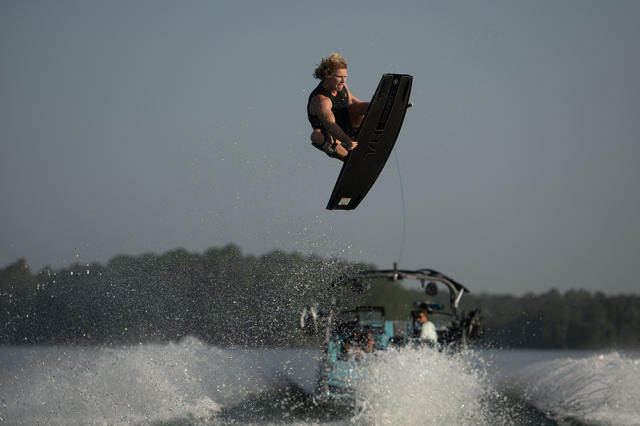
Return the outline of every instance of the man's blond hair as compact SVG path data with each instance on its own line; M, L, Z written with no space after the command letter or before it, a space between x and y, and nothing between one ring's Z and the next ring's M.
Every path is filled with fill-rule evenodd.
M315 79L323 80L331 75L335 70L340 69L347 69L347 65L342 55L339 53L332 52L328 57L323 57L321 62L319 66L315 70L313 75Z

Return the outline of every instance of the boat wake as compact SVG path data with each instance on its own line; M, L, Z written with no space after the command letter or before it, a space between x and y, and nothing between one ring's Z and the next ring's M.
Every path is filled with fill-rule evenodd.
M188 338L178 344L148 345L118 348L67 348L33 347L15 348L11 359L3 359L1 420L10 424L31 425L35 424L68 425L156 424L154 422L175 419L205 420L219 413L224 407L236 405L251 395L268 392L277 385L273 377L238 351L220 349L208 346L193 338Z
M370 364L368 374L364 375L358 387L357 404L361 413L360 417L365 424L382 424L431 425L454 424L460 425L471 424L483 424L486 419L486 414L481 402L485 391L483 383L485 375L484 371L472 368L467 355L447 355L432 349L417 350L405 348L400 350L382 353L377 361Z
M607 354L601 354L582 359L567 358L537 363L523 369L513 381L519 396L540 410L551 413L552 417L580 424L597 425L615 425L620 426L640 424L640 359L628 357L615 352Z
M330 415L316 404L311 391L321 352L286 349L270 350L221 349L209 346L194 338L186 338L181 343L115 348L23 347L0 347L0 423L10 425L224 425L228 424L445 425L639 425L640 361L616 352L582 359L563 358L532 364L495 382L488 365L491 361L486 351L472 351L451 355L426 348L416 349L403 348L380 352L371 362L363 363L367 371L356 385L356 412L344 415ZM523 352L504 352L516 363L522 359Z

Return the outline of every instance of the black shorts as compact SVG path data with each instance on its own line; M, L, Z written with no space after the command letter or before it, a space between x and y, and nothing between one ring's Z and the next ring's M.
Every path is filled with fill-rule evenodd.
M326 153L330 157L335 157L336 153L337 142L335 142L331 136L330 136L326 130L321 130L321 132L324 136L324 142L321 144L316 144L312 142L312 146Z

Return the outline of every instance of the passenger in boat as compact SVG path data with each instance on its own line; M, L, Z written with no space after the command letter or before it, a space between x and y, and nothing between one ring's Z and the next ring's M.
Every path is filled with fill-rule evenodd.
M375 338L374 334L370 332L364 333L359 329L356 329L353 334L342 342L339 359L344 360L349 360L353 358L357 361L362 361L365 352L367 354L373 352L375 348Z
M357 142L353 140L368 108L370 102L362 102L351 94L346 84L347 74L347 65L342 55L338 53L333 53L328 57L324 58L314 72L314 78L322 80L310 95L307 107L308 119L313 129L311 136L312 145L324 152L329 156L344 161L350 151L357 147Z
M340 359L344 360L348 360L355 352L359 352L361 348L362 336L362 332L360 329L356 328L342 343L340 351Z
M438 344L438 338L435 326L432 322L428 321L428 315L426 310L420 309L416 316L417 321L420 325L420 333L419 340L428 344L433 345Z
M364 337L363 341L362 350L366 353L370 353L374 351L375 347L374 348L375 342L375 337L373 333L372 332L368 332Z

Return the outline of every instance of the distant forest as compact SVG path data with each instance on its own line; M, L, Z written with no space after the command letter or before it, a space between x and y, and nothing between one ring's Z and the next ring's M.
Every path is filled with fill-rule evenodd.
M377 268L371 264L349 262L341 259L324 259L319 256L275 251L260 257L244 255L238 247L230 245L220 249L213 248L200 255L177 249L163 255L117 256L105 266L100 264L76 265L55 271L46 266L35 276L22 259L0 271L0 344L115 345L176 341L188 336L194 336L213 345L270 347L277 346L305 347L319 345L320 336L309 337L297 330L301 308L312 302L326 303L328 297L327 284L342 274ZM609 296L581 291L570 291L564 294L554 290L544 294L518 296L465 293L460 304L463 309L481 308L489 330L481 344L500 347L562 349L640 349L640 295ZM346 306L364 304L385 306L388 319L408 319L414 301L432 300L423 293L408 290L396 283L380 281L362 295L352 295L345 302Z

